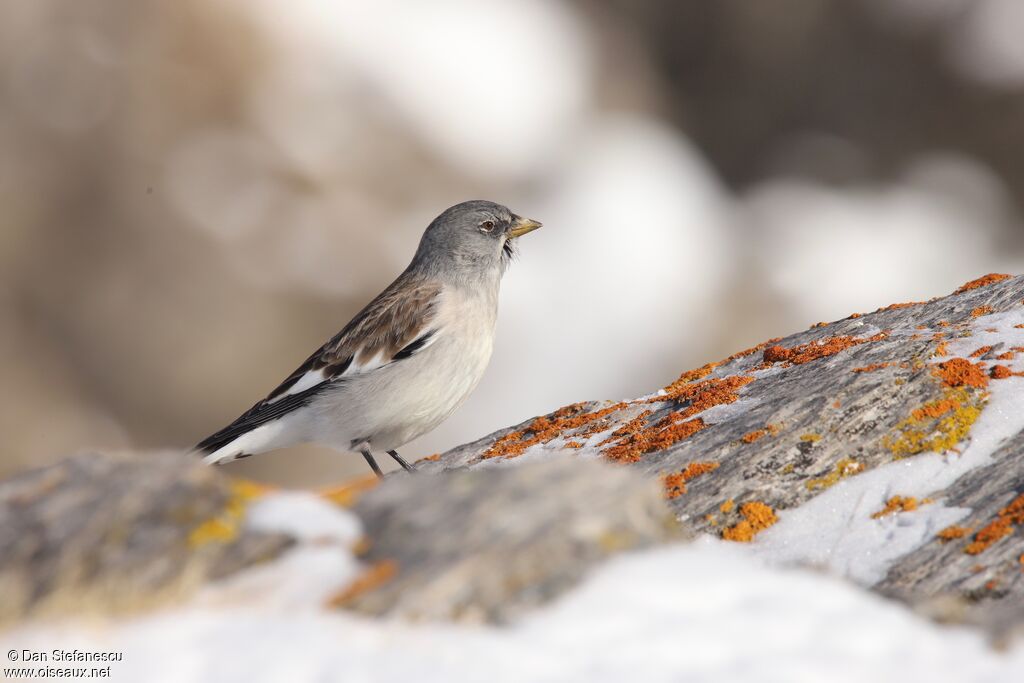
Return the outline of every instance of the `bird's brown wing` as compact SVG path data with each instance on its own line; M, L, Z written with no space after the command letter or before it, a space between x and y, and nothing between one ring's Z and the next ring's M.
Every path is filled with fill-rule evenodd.
M213 452L245 433L309 403L315 395L327 387L353 377L408 358L429 344L436 331L430 327L436 316L441 287L440 283L403 275L362 310L336 335L316 351L267 396L226 427L199 443L195 450L207 453Z

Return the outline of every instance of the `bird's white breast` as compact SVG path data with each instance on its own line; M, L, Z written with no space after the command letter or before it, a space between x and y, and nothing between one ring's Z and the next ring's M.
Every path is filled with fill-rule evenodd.
M497 289L447 286L441 293L436 316L429 326L436 330L432 343L411 357L352 380L327 397L319 406L321 439L347 449L354 440L367 439L374 450L388 450L396 448L435 428L449 416L464 402L483 376L492 354L497 313Z

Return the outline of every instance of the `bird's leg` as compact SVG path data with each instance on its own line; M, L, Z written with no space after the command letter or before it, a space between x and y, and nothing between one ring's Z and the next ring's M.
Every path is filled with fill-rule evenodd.
M379 466L376 462L371 452L367 447L362 447L360 452L364 457L371 468L378 478L383 479L383 474Z
M411 472L415 469L406 461L402 458L396 450L391 450L386 452L405 470Z

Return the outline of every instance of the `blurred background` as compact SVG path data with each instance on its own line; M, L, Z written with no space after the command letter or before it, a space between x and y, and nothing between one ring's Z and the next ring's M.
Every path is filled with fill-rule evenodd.
M446 206L468 198L491 198L546 224L521 242L521 258L505 278L495 359L479 390L446 425L402 450L410 460L437 452L572 401L648 394L693 367L768 338L895 302L931 298L987 272L1024 272L1024 3L1015 0L334 0L0 0L0 474L6 474L89 448L184 448L224 425L265 394L405 267L426 224ZM292 486L327 485L367 471L361 458L307 447L230 465L237 474Z

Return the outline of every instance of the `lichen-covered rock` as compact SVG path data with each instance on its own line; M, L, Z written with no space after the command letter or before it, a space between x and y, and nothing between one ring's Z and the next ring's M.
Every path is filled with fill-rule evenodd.
M576 404L496 433L419 465L429 472L560 454L615 462L664 482L666 498L680 520L691 530L763 547L765 554L801 563L823 564L885 594L917 605L950 595L966 605L959 617L998 629L1024 620L1024 397L1024 278L992 275L967 284L952 295L928 302L894 305L774 340L687 373L657 393L630 401Z
M355 507L367 533L367 574L336 599L337 604L373 614L392 614L415 618L504 622L527 607L540 605L575 584L589 567L613 553L679 537L679 531L655 481L627 469L596 463L559 460L513 467L493 467L450 472L445 475L392 476L378 488L365 495Z
M78 455L54 465L26 472L0 483L0 621L41 614L79 613L93 609L105 612L134 609L184 591L206 579L225 576L254 563L274 557L291 544L289 536L248 531L241 524L247 503L255 494L250 485L232 481L216 470L185 458L180 452L130 457L91 453Z

